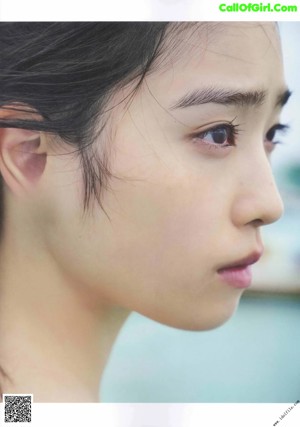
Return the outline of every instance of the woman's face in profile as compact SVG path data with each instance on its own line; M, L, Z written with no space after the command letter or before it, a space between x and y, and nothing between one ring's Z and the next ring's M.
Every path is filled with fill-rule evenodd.
M171 326L190 329L208 329L220 325L232 315L245 288L249 286L251 277L248 265L258 259L263 249L260 233L260 226L276 221L282 214L282 203L274 182L270 165L270 155L279 137L279 116L286 91L278 36L274 24L227 23L195 26L174 36L176 40L166 42L162 60L146 78L132 100L123 102L114 109L105 129L99 138L97 149L101 156L101 147L107 142L111 170L115 177L111 178L108 189L103 190L102 201L106 214L96 203L82 220L82 210L79 160L68 156L54 157L48 162L53 174L45 231L49 247L65 273L83 286L97 300L110 304L120 305ZM130 87L119 93L120 99L130 91Z

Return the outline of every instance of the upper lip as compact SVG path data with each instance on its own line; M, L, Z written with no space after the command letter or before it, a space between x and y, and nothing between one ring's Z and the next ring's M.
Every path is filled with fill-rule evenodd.
M218 270L219 271L227 269L237 268L246 267L255 263L261 258L263 252L261 251L257 252L254 252L247 256L236 261L235 261L232 263L221 266Z

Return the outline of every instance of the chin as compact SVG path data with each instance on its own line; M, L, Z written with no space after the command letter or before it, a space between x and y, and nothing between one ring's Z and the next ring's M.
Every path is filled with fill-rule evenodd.
M169 326L188 331L206 331L218 328L225 324L232 316L235 313L233 312L225 316L211 316L204 318L198 319L200 320L195 319L187 321L181 323L171 324Z
M153 319L168 326L183 330L194 331L204 331L214 329L219 327L226 323L235 313L238 307L241 294L236 298L212 303L200 304L195 308L194 306L189 309L185 305L185 310L179 314L177 310L176 318L173 314L172 318Z
M224 301L218 304L212 305L210 310L207 310L203 316L200 315L194 319L194 321L189 329L190 330L198 331L205 330L209 330L217 328L225 324L229 320L230 320L235 313L238 307L240 299L241 294L237 299L229 301Z

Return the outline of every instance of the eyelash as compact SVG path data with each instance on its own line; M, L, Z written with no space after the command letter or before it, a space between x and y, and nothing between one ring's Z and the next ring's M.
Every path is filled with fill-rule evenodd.
M269 136L270 139L267 139L267 141L270 141L274 146L284 143L280 140L276 140L274 141L273 139L277 131L279 131L283 134L287 131L289 130L289 126L285 124L281 124L279 123L277 124L276 124L272 127L269 130L266 134L266 138L268 138L268 137L268 133L270 135L273 131L273 136Z
M219 124L215 126L196 134L192 134L192 139L196 144L200 140L202 144L214 149L227 148L232 146L236 146L236 139L239 133L241 132L240 125L237 124L235 125L232 120L231 122ZM266 143L271 143L273 148L277 145L283 143L279 140L272 140L275 136L277 131L284 132L289 129L288 125L278 123L271 127L266 134ZM224 143L220 144L216 142L209 142L205 141L205 137L213 132L223 131L225 130L226 132L228 143Z

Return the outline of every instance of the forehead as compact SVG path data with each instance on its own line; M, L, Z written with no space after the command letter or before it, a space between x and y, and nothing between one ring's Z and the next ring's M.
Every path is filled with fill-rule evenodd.
M171 95L171 92L195 88L195 86L206 86L214 84L218 85L222 84L239 89L258 89L274 86L277 90L284 85L280 40L276 24L272 23L236 22L232 23L188 23L171 26L167 32L162 54L159 63L154 64L154 72L147 77L148 83L155 86L160 93Z
M193 23L180 23L170 24L166 33L162 49L162 56L164 60L160 62L167 67L172 64L183 65L193 60L197 63L204 60L211 55L220 55L219 60L223 56L234 61L243 61L247 62L256 61L261 58L266 52L273 51L272 53L281 58L280 39L276 23L248 22L219 22L215 23L207 22L195 22Z

